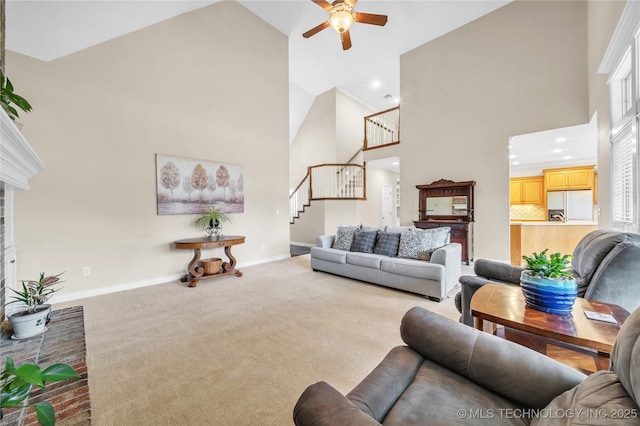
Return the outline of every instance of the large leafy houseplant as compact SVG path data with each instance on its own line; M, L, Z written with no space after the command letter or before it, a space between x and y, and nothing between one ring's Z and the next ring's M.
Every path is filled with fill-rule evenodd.
M0 104L2 107L12 119L18 118L19 114L13 104L18 108L25 112L31 111L32 107L26 99L14 92L14 88L10 80L4 74L0 72Z
M45 387L46 383L52 383L80 377L74 369L66 364L55 364L41 370L39 366L35 364L24 364L16 368L12 358L7 357L5 366L0 377L1 384L0 393L0 419L2 416L2 408L17 408L32 407L35 409L39 423L45 426L50 426L55 425L55 413L52 404L48 401L41 401L31 405L24 405L23 403L29 396L34 386L41 388Z

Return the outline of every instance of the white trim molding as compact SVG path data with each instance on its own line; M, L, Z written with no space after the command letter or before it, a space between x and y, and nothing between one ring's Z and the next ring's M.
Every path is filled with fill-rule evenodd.
M46 169L44 164L19 130L4 110L0 107L0 181L5 182L5 188L21 190L26 190L30 189L28 180L37 173Z
M635 36L640 28L640 1L627 1L613 34L598 70L598 74L611 74L618 64L624 53L628 48L632 40Z

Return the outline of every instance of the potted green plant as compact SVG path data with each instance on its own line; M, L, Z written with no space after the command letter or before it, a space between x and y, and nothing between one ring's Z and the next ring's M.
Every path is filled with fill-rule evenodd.
M195 223L196 226L203 229L206 233L209 238L213 235L217 237L221 237L221 227L222 223L228 222L232 222L232 217L221 208L213 206L206 215L204 215L198 218Z
M22 290L10 289L16 294L11 297L15 299L7 304L19 303L17 310L8 314L7 317L12 326L14 333L12 337L15 339L22 339L31 337L42 333L45 329L52 306L46 303L53 293L60 289L53 286L60 283L60 274L46 277L44 271L36 282L35 280L22 281Z
M41 401L31 405L23 405L23 403L29 396L34 385L40 388L45 388L46 383L52 383L80 377L74 369L66 364L55 364L41 370L39 366L35 364L24 364L18 367L15 366L12 358L7 357L5 366L0 377L1 384L0 391L0 420L2 417L2 408L17 408L32 407L35 409L39 424L46 426L50 426L55 425L55 414L54 409L51 403L47 401Z
M520 280L521 286L527 305L535 309L550 313L561 314L570 314L577 295L577 283L572 274L570 266L571 255L556 253L547 256L548 248L539 253L534 253L530 256L522 256L526 263L525 268L521 274Z
M13 104L24 112L29 112L32 108L28 101L14 92L14 88L11 82L4 74L0 72L0 103L2 107L13 120L19 117L17 110L10 104Z

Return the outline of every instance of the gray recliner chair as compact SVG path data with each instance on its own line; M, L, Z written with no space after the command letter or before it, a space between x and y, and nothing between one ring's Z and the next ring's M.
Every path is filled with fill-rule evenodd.
M591 425L598 424L639 425L640 414L637 403L640 392L640 310L635 311L622 326L611 356L611 371L600 371L588 376L528 348L475 329L420 307L415 307L405 314L401 326L401 336L406 345L393 348L376 368L345 397L325 382L319 382L308 387L299 398L293 412L295 425L448 425L457 424L480 425Z
M572 266L573 274L578 284L578 297L619 305L631 313L640 306L640 235L607 230L595 230L584 236L577 245L573 253ZM475 276L460 276L461 291L456 295L455 304L461 315L461 322L473 327L470 305L471 299L476 290L487 283L496 283L518 285L521 272L524 268L485 259L475 259L474 264ZM545 249L541 246L540 251Z

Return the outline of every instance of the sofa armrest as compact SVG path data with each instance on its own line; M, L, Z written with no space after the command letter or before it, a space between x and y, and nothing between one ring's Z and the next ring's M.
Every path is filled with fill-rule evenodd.
M319 247L327 248L331 248L333 244L335 239L335 235L325 235L321 236L317 236L316 239L316 246Z
M430 261L433 263L442 264L445 268L445 295L456 285L461 274L462 256L461 258L462 249L460 243L450 243L437 249L432 253Z
M413 349L425 357L443 366L504 397L528 407L543 408L557 396L585 380L585 375L572 368L525 347L484 332L468 327L458 322L420 307L414 307L404 315L401 326L401 338Z
M472 297L479 288L488 283L498 283L478 276L460 276L459 281L461 285L460 300L460 304L461 322L472 327L474 326L474 321L471 313L470 304Z
M299 398L295 406L293 413L293 419L295 424L299 426L306 426L365 425L381 425L378 422L363 412L335 389L325 382L318 382L308 387Z
M506 263L485 259L476 259L474 262L474 273L478 276L486 278L493 281L515 284L520 284L520 276L524 268L519 266L514 266Z

